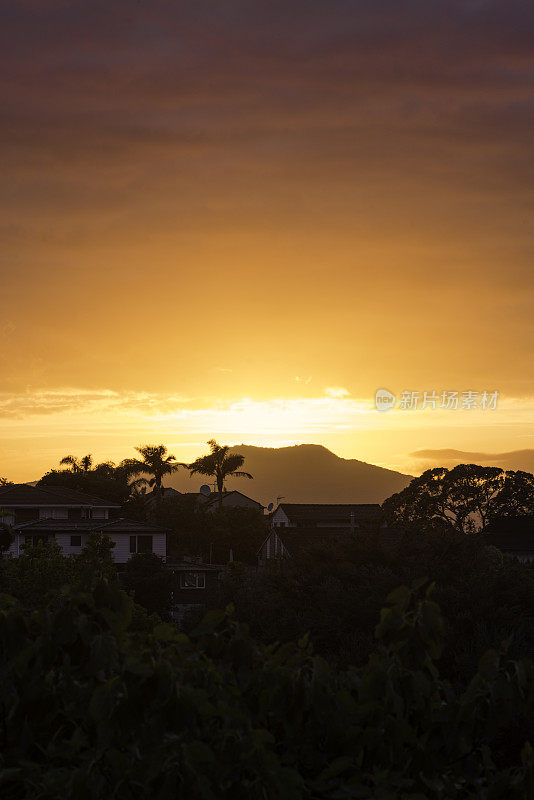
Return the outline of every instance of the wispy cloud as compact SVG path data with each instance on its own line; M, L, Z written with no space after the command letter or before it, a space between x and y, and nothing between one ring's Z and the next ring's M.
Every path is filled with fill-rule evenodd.
M328 387L325 389L325 393L328 397L341 399L350 396L350 392L346 389L342 387Z

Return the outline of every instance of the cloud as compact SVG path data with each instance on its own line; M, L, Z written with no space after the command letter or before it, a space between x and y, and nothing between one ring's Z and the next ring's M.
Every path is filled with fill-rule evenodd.
M124 412L143 414L165 413L170 408L174 408L179 404L183 405L189 402L188 398L151 394L143 392L119 392L105 389L98 391L74 388L70 389L48 390L19 393L0 392L0 419L26 419L30 417L46 415L57 415L67 419L75 415L112 415Z
M325 390L325 394L329 397L339 399L345 398L350 396L350 392L346 389L342 387L327 387Z
M474 463L491 466L497 466L503 469L516 470L522 470L534 473L534 449L526 449L508 452L494 453L471 451L465 451L446 448L442 449L424 449L413 452L410 456L425 464L420 466L425 469L435 466L444 466L451 467L459 464Z

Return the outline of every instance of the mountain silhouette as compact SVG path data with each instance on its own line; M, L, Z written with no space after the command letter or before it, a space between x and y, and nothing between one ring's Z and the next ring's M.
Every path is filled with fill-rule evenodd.
M323 446L312 444L275 448L239 445L232 448L230 452L241 453L245 458L244 469L254 476L253 480L242 478L229 479L226 485L227 490L238 490L266 505L271 502L276 503L277 497L283 496L286 502L347 503L380 503L392 494L401 490L410 482L412 476L383 468L354 459L341 458ZM184 469L165 479L164 484L180 491L197 491L201 483L209 483L209 478L203 479L197 475L190 479Z

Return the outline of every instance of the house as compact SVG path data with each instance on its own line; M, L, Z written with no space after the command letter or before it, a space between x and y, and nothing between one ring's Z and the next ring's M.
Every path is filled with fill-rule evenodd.
M264 508L261 503L251 498L236 490L222 492L222 504L224 508L238 508L253 509L263 513ZM219 507L219 492L203 495L199 493L199 501L207 511L216 511Z
M485 529L482 535L486 544L496 547L502 552L515 557L524 562L534 563L534 515L527 515L520 517L504 517L495 521Z
M376 534L382 544L386 544L385 529L380 505L376 504L301 504L281 503L271 516L271 530L258 551L258 568L264 568L275 565L279 567L285 558L299 558L312 551L339 546L350 543L357 534L366 532Z
M200 558L184 558L183 560L172 562L167 562L166 567L172 574L171 588L172 594L172 608L171 615L173 619L179 623L183 622L185 617L192 612L202 613L208 607L216 607L218 603L219 587L219 581L222 574L225 570L224 566L204 563Z
M327 528L331 529L346 528L356 531L361 530L374 531L378 532L383 523L381 508L379 504L303 504L281 503L273 513L271 517L271 525L275 528Z
M185 495L172 487L163 487L161 492L153 490L144 494L145 502L149 507L153 507L157 503L162 500L170 500L177 499Z
M0 488L0 499L1 519L12 527L14 538L8 552L18 558L24 545L54 539L68 556L76 554L84 547L91 531L108 535L115 544L112 557L117 564L124 564L135 552L151 552L166 558L167 530L161 527L119 517L120 505L73 490L59 487L35 487L24 484L17 484Z
M14 526L24 523L41 519L83 520L92 519L106 520L119 511L121 505L70 489L59 487L41 487L24 484L12 484L0 488L0 505L3 521Z

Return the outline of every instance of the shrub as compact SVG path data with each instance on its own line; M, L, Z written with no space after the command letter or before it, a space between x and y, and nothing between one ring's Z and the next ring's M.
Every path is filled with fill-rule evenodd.
M0 619L0 645L2 649L0 790L5 798L53 800L76 797L80 800L162 798L248 799L349 798L457 800L467 798L528 798L534 791L534 756L528 741L534 708L534 666L529 662L509 663L504 653L487 652L467 689L460 693L440 677L435 663L440 654L443 623L438 608L421 589L400 588L391 594L376 631L379 649L364 668L340 672L312 653L306 638L281 646L261 646L231 617L231 610L210 612L189 637L163 622L146 635L129 633L132 601L126 594L102 582L89 593L65 592L59 609L26 612L11 598L3 596Z

